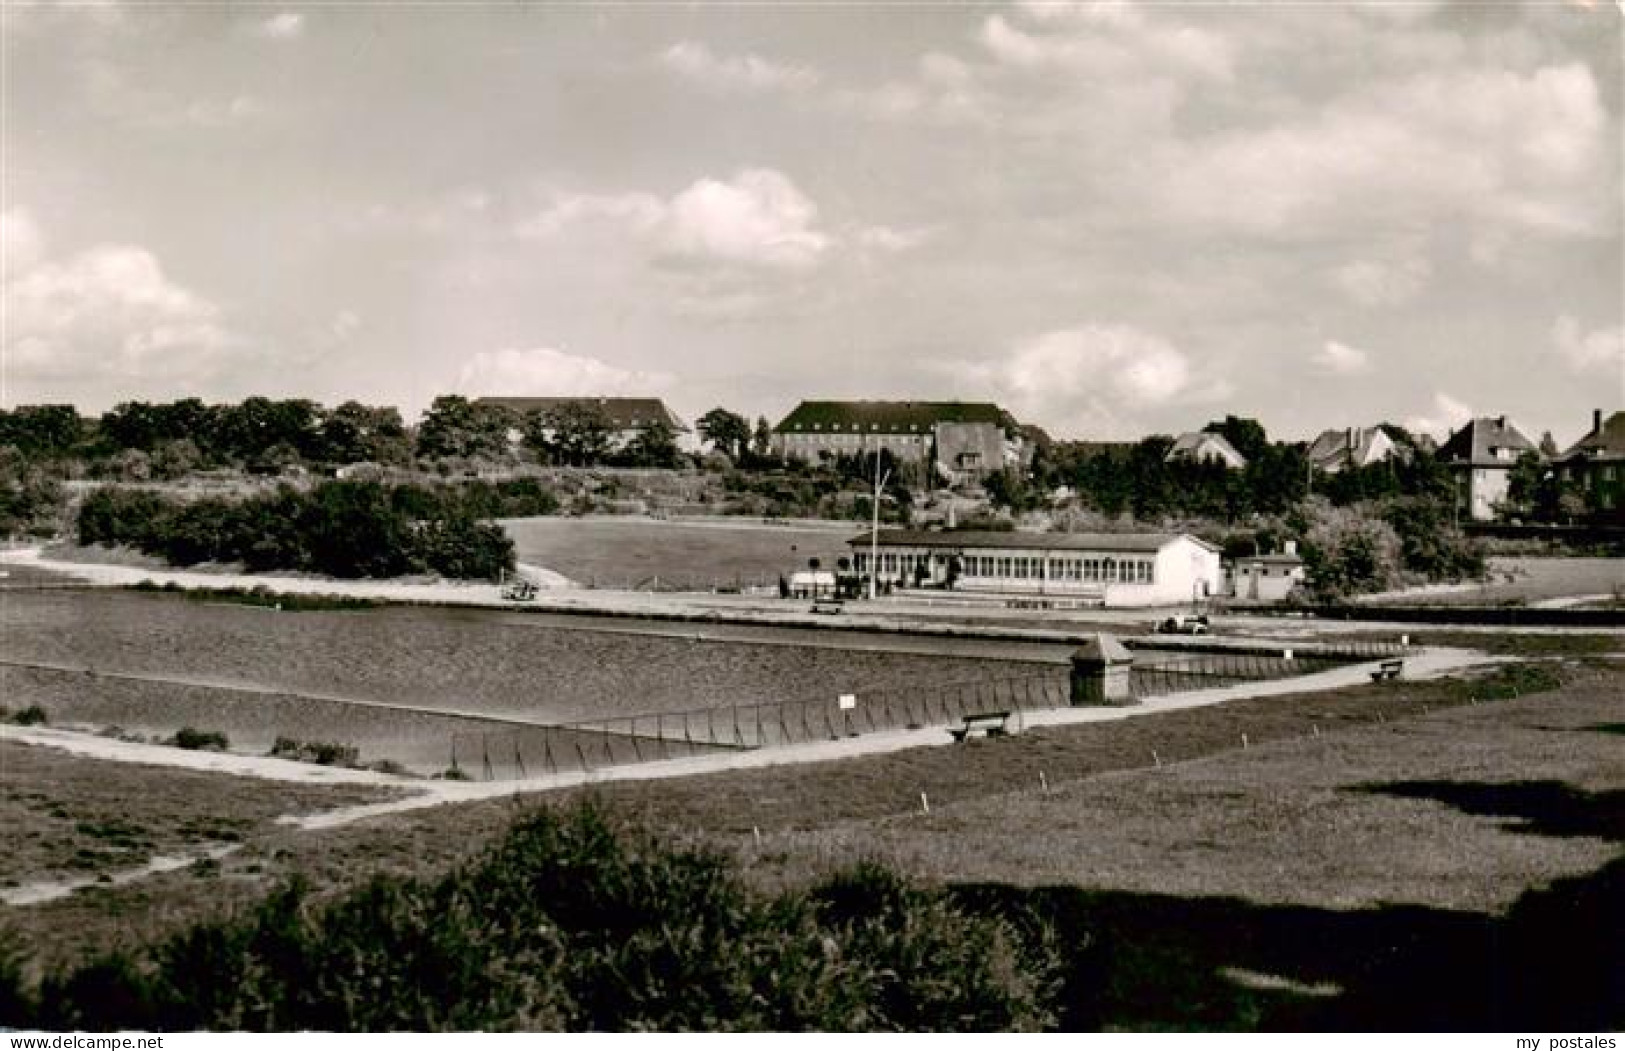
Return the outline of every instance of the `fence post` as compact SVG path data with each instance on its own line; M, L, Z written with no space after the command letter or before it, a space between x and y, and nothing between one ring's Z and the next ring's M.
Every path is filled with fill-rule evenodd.
M552 730L545 728L543 732L544 750L544 769L555 775L559 772L556 759L553 755L551 747Z
M591 773L591 765L578 737L574 742L574 746L578 754L578 757L583 773Z
M483 771L485 780L489 781L494 779L493 770L489 752L489 736L485 734L481 735L483 759Z
M519 773L520 779L528 779L528 775L522 754L521 737L519 733L515 733L513 737L514 745L514 755L515 765Z

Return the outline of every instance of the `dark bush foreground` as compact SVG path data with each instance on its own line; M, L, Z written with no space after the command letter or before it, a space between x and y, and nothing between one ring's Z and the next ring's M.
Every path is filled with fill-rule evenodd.
M590 806L565 817L542 810L520 821L491 853L435 882L382 878L332 902L315 902L299 886L284 888L244 917L204 925L134 952L101 957L27 987L0 956L0 1024L62 1029L424 1031L469 1030L1001 1030L1052 1026L1059 967L1046 933L963 910L942 892L914 887L881 868L863 867L810 891L769 898L750 892L717 855L667 847L618 828Z

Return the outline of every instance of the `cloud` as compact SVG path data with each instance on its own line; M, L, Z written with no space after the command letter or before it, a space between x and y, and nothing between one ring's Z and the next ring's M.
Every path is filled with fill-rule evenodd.
M818 208L785 175L770 169L752 169L739 172L730 182L702 178L672 199L665 219L664 248L675 256L774 266L803 267L817 264L831 245L831 239L814 228Z
M1419 256L1407 256L1402 258L1357 260L1339 267L1333 274L1334 284L1349 298L1362 306L1373 307L1400 306L1415 299L1426 287L1432 276L1432 267L1427 259Z
M766 91L770 90L803 91L816 86L820 78L816 71L803 67L775 63L752 54L720 57L714 54L702 43L683 40L661 53L660 62L667 69L706 88L716 90Z
M39 262L11 277L0 292L7 321L4 346L9 380L77 380L93 376L140 380L196 378L214 375L241 341L221 322L219 309L203 297L168 278L156 257L141 247L126 245L99 245L62 262Z
M644 238L654 258L671 263L802 269L817 265L836 242L832 236L816 228L817 207L786 175L771 169L746 169L725 180L703 177L666 200L647 193L563 195L541 212L518 224L515 232L524 237L552 237L581 222L608 221Z
M256 35L269 40L284 41L296 39L302 36L306 25L304 15L294 12L281 12L254 24L253 30Z
M997 13L984 20L978 40L1000 62L1024 68L1081 71L1095 77L1173 75L1225 81L1232 78L1237 49L1227 36L1198 27L1165 22L1146 7L1119 2L1044 2L1021 3L1010 17Z
M43 255L43 240L37 225L29 212L21 207L0 211L0 268L3 272L0 281L7 281L34 266Z
M675 379L670 373L629 370L592 357L575 355L553 348L542 347L526 349L508 348L476 354L463 365L456 382L456 389L470 395L541 396L619 396L646 395L669 388Z
M1625 327L1601 328L1585 333L1576 318L1563 314L1553 325L1552 338L1557 351L1575 372L1595 370L1618 370L1625 376Z
M1121 429L1147 410L1204 399L1215 390L1200 383L1189 356L1158 335L1124 324L1089 324L1045 333L1017 344L1008 356L995 363L950 362L950 370L964 377L965 384L997 398L1020 416L1071 434Z
M1474 414L1470 406L1444 392L1435 392L1432 411L1425 415L1418 415L1407 418L1405 422L1406 429L1414 433L1425 433L1442 440L1473 418Z
M1370 367L1370 353L1364 350L1335 341L1327 341L1313 359L1314 363L1324 371L1337 375L1346 376L1354 375L1368 371Z

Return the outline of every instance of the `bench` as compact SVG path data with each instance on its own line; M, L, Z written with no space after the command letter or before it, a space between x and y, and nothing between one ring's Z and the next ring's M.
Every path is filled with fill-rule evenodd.
M833 601L829 602L815 602L810 612L814 614L839 614L843 612L843 605L838 601Z
M1370 672L1373 682L1397 679L1404 669L1404 661L1400 659L1391 659L1381 662L1377 669Z
M949 731L956 742L963 742L970 736L977 734L988 737L1004 736L1009 733L1007 724L1011 713L1006 711L973 714L964 716L960 727L952 727Z

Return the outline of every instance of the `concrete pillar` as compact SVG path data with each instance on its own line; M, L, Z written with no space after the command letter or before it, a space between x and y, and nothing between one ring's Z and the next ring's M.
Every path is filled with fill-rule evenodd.
M1130 674L1133 661L1132 654L1110 634L1098 633L1086 638L1073 654L1071 678L1071 702L1073 706L1114 705L1120 706L1138 703L1131 690Z

